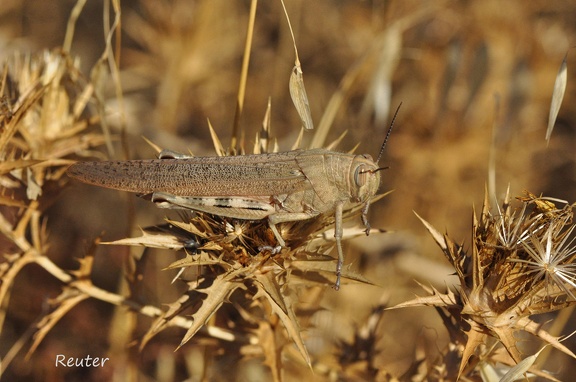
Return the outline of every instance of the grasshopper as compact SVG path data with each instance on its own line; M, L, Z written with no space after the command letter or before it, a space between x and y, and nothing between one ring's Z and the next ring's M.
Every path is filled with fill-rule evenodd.
M335 214L335 234L338 256L334 289L339 290L344 257L341 242L343 232L342 223L343 211L359 204L364 204L361 217L368 235L370 230L367 215L370 201L378 191L380 180L379 168L370 155L352 155L324 149L311 149L262 154L218 157L193 157L166 151L161 152L159 159L118 161L77 162L68 168L67 175L89 184L141 194L164 208L183 208L243 220L259 220L267 218L271 229L281 247L287 246L276 226L280 223L304 220L323 214ZM391 125L380 152L380 157L391 130Z

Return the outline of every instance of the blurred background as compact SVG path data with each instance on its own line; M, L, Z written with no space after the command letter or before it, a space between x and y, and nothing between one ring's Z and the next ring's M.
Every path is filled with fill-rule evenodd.
M508 187L512 196L521 195L523 190L576 202L575 135L574 37L576 26L576 3L561 1L499 1L495 0L421 1L287 0L286 6L294 31L314 123L333 118L326 144L347 133L338 150L368 153L376 158L395 109L402 104L381 163L385 167L381 191L395 190L370 208L371 226L389 231L348 241L346 262L377 285L346 285L338 292L325 289L320 310L306 330L310 354L318 361L329 357L337 341L349 341L379 303L388 306L425 294L415 281L443 290L456 281L443 255L413 212L468 248L474 207L479 211L487 186L500 203ZM113 45L117 49L123 100L116 99L113 80L103 87L106 116L115 141L115 159L153 158L156 154L142 136L163 148L200 155L214 155L208 119L227 148L234 119L250 2L222 0L125 0L121 2L122 29ZM300 120L290 98L288 83L295 57L292 41L280 1L263 1L258 4L244 108L240 121L247 153L252 151L255 133L261 129L269 98L271 102L271 128L281 150L290 150L300 131ZM102 234L104 240L115 240L137 233L138 227L159 223L167 213L129 195L73 183L46 212L51 257L58 265L73 267L95 237ZM36 52L61 46L75 1L4 0L0 1L0 57L3 61L16 52ZM55 327L34 356L38 373L25 371L31 362L17 358L10 373L33 379L51 369L54 353L104 354L109 347L109 328L114 316L114 307L90 299L72 311ZM448 337L434 308L385 311L380 323L378 363L397 376L407 371L419 347L445 347ZM43 300L56 294L60 285L39 268L29 268L18 277L3 334L2 354L41 314ZM78 18L70 55L80 58L82 72L88 75L105 48L103 1L88 1ZM95 284L109 290L116 290L127 248L107 246L98 249L93 277ZM566 94L549 145L545 138L554 81L565 55L569 66ZM152 381L154 360L179 343L177 330L163 343L155 342L133 357ZM553 351L545 367L562 380L576 371L575 360ZM155 274L149 288L159 303L170 299L169 283L173 275L167 272ZM69 380L76 378L107 379L101 370L81 370L82 376L68 375ZM175 258L172 254L159 254L151 268L160 269ZM287 378L312 378L307 370L288 373ZM576 342L569 338L564 344L574 350ZM311 139L311 134L304 133L303 148ZM554 318L549 316L537 318L544 323ZM102 158L111 154L101 147ZM563 334L576 329L571 323ZM212 380L227 380L220 375Z

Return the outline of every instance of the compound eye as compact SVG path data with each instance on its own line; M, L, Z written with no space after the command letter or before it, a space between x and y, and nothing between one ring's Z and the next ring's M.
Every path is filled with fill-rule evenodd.
M360 187L366 184L369 173L369 170L366 169L364 165L359 165L356 169L354 178L357 186Z

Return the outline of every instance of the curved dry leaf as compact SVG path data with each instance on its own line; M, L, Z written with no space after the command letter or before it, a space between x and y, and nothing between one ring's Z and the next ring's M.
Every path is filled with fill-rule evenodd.
M521 361L515 366L510 369L503 377L499 382L511 382L522 379L524 378L524 374L528 372L535 362L540 353L547 347L545 346L536 353L526 358Z
M303 127L307 130L311 130L314 128L308 99L303 80L303 72L298 62L297 62L293 69L290 77L289 86L290 93L292 100L301 120Z
M567 84L567 57L565 56L557 74L554 86L550 108L549 116L548 125L546 133L546 140L548 144L560 109L560 107L563 99Z
M295 38L289 16L287 10L283 1L281 0L282 7L287 21L291 37L294 45L295 59L295 65L290 76L289 85L290 95L302 122L303 127L307 130L311 130L314 128L309 105L308 99L304 85L303 78L303 74L300 63Z

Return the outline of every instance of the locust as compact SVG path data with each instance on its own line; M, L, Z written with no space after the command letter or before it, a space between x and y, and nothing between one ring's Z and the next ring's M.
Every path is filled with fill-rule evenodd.
M167 151L161 152L159 159L116 161L84 161L73 164L67 170L68 175L82 182L107 188L137 193L156 203L159 207L188 209L235 219L256 221L266 219L279 245L286 248L286 244L277 228L277 224L311 219L322 214L335 214L335 238L338 256L334 289L339 290L344 256L341 243L343 231L342 223L343 211L363 204L361 218L367 235L371 231L367 216L370 202L379 189L381 168L378 163L391 129L390 127L376 163L370 155L357 155L322 149L295 150L285 152L232 156L194 157Z

